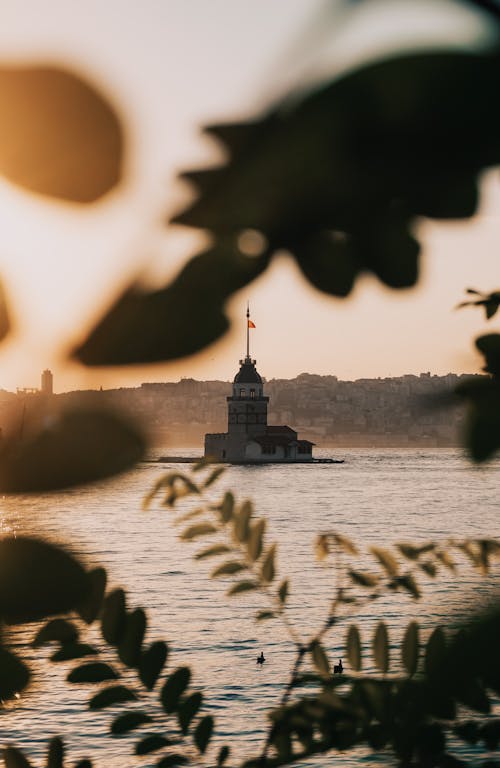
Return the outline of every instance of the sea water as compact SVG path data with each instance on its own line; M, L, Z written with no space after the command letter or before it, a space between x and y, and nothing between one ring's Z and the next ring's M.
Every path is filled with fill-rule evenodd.
M294 645L279 619L256 623L256 610L269 608L264 598L252 593L227 598L228 581L209 579L214 561L195 561L192 555L206 543L181 543L170 511L155 503L148 512L141 509L144 495L168 469L190 472L191 466L143 463L125 475L94 486L51 495L5 497L2 501L0 524L3 533L28 533L66 544L89 564L106 566L112 585L125 587L129 607L144 606L148 615L148 640L166 639L170 649L168 668L189 664L193 671L192 686L205 690L205 710L216 718L215 744L229 743L238 760L258 754L268 725L265 712L279 703L294 657ZM365 548L403 541L417 542L500 535L499 497L500 460L476 468L457 450L348 449L337 452L345 464L250 466L230 466L212 491L215 497L230 487L239 499L252 498L257 514L268 518L267 541L278 543L278 579L290 578L289 616L301 638L312 637L324 620L339 582L336 570L314 559L314 542L318 534L331 531L346 535ZM13 743L42 764L46 742L52 735L64 735L69 761L91 756L100 766L155 765L155 756L140 759L132 756L134 736L112 737L109 732L112 716L124 708L90 713L85 706L96 686L67 684L65 677L74 664L44 664L39 659L50 652L32 651L28 645L37 627L28 626L14 632L13 641L34 669L34 685L0 715L1 744ZM342 655L346 666L344 639L349 624L356 623L362 634L365 670L373 671L370 644L375 625L382 619L388 624L393 669L399 669L399 645L407 622L417 618L426 634L437 624L454 624L498 596L499 570L484 578L463 559L459 559L458 575L442 568L434 580L421 575L423 597L419 602L401 593L388 594L341 621L324 640L334 662ZM335 758L348 767L385 760L363 748ZM333 758L319 757L306 764L325 765ZM261 649L267 658L263 668L255 664ZM99 642L97 633L91 630L90 639ZM113 662L113 652L103 656Z

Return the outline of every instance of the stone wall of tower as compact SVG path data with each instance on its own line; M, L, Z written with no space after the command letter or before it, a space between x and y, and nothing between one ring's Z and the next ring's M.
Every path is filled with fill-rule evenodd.
M232 396L227 398L228 406L228 434L256 435L263 434L267 425L267 405L270 398L262 396L249 398L241 396L236 397Z

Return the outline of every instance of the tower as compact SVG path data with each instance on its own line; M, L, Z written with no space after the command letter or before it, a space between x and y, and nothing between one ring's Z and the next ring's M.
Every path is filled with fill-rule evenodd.
M249 309L247 306L247 350L246 357L239 361L240 368L233 381L232 395L227 397L228 409L228 434L233 435L250 436L264 433L267 426L267 406L269 398L264 396L262 379L256 368L256 360L251 359L249 347L249 331L251 327L255 327L250 319Z
M41 390L42 394L47 395L53 395L53 374L49 369L45 369L42 373L41 378Z

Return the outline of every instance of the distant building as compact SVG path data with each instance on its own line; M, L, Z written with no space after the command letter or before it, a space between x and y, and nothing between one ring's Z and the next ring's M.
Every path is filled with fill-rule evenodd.
M53 374L49 369L45 369L41 375L41 393L45 395L53 395Z
M232 394L226 398L228 406L228 431L225 433L205 434L205 457L220 461L240 463L265 462L307 462L313 460L312 451L314 443L306 440L299 440L297 432L288 426L272 426L267 424L267 410L269 399L264 393L262 378L256 368L256 360L251 359L249 352L249 328L254 327L247 308L247 355L240 363L240 368L234 379Z

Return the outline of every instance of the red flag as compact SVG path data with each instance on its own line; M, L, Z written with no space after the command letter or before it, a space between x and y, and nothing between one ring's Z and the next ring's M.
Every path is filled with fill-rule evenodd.
M249 319L248 320L248 328L256 328L255 324Z

